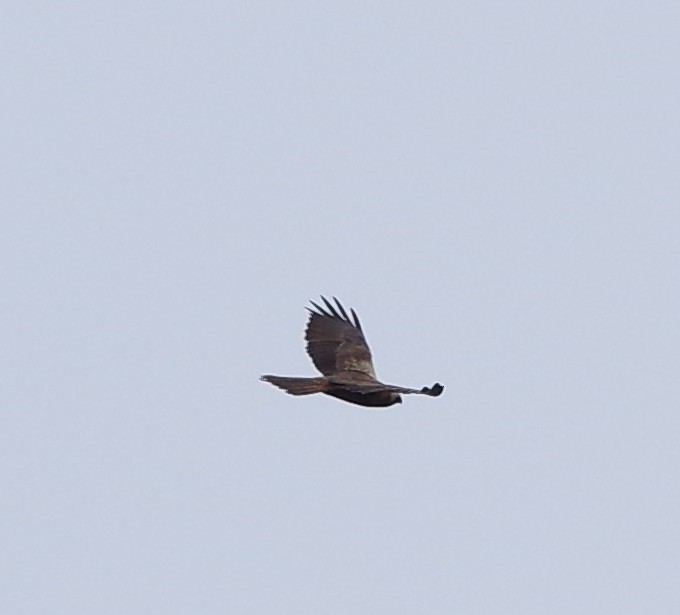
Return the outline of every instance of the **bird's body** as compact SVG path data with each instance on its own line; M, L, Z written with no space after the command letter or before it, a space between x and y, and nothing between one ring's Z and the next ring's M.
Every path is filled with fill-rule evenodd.
M401 394L421 394L438 397L442 392L444 387L437 383L430 388L412 389L382 383L377 378L373 367L371 354L356 313L350 309L351 318L336 298L335 306L322 296L325 308L313 302L314 310L309 308L310 318L306 331L307 351L314 364L324 376L308 378L265 375L260 378L294 395L307 395L315 393L323 393L354 404L370 407L386 407L402 402Z

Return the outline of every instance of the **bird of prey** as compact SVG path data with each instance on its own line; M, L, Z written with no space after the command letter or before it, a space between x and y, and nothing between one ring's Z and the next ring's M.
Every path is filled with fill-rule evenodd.
M414 389L385 384L377 380L372 361L371 353L358 318L354 310L350 308L351 318L338 300L334 297L335 305L322 296L325 307L311 301L313 309L308 308L310 316L305 335L307 352L315 366L324 375L320 377L287 377L264 374L260 379L276 386L295 396L323 393L357 405L372 407L385 407L402 402L401 394L421 394L435 397L441 395L444 387L437 382L430 388Z

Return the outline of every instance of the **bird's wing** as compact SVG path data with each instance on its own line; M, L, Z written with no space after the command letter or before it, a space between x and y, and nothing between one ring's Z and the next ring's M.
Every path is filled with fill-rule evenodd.
M415 389L382 383L376 380L372 381L365 379L357 379L340 374L330 379L331 384L338 385L347 390L352 392L366 394L382 392L393 392L403 394L422 394L435 397L441 395L444 389L443 385L436 383L431 387L424 387L420 389Z
M350 310L351 318L338 300L334 296L335 306L325 298L321 297L325 307L311 301L315 309L308 308L311 315L306 329L305 338L307 342L307 351L317 369L323 374L329 376L339 372L350 371L360 372L369 376L374 379L375 373L369 347L363 334L359 320L354 310Z

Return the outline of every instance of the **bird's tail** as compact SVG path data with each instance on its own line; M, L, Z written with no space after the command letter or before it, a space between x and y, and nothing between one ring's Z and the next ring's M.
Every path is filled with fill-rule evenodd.
M268 382L282 389L286 392L292 395L306 395L323 392L326 386L327 382L326 378L321 377L315 378L289 377L285 377L270 375L262 375L260 380Z

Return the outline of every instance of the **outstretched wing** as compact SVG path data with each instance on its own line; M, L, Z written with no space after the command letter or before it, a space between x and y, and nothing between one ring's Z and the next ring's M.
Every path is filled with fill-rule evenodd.
M334 296L335 306L325 298L321 297L325 308L312 301L315 310L308 308L311 315L306 329L305 338L307 342L307 351L315 366L322 374L329 376L344 371L356 371L366 374L375 380L375 373L369 348L362 331L359 320L353 309L350 310L351 318L337 299Z
M357 393L367 394L383 392L392 392L402 394L421 394L436 397L442 394L444 388L442 384L436 383L431 387L424 387L420 389L416 389L387 384L377 381L366 381L362 379L349 378L344 375L340 375L330 379L331 384L338 385L347 390Z

